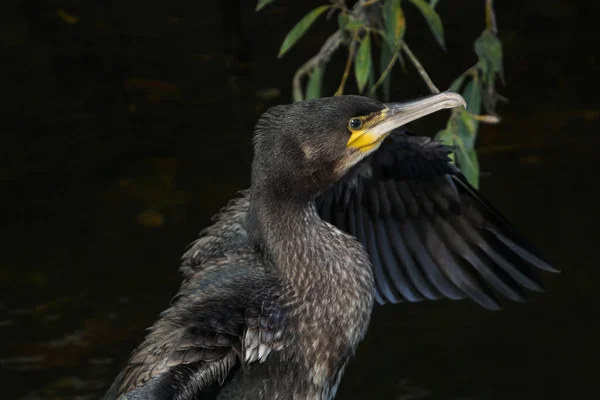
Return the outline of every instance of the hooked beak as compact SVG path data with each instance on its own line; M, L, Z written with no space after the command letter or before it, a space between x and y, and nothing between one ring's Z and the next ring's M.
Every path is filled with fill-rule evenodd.
M364 129L353 132L347 143L347 147L354 148L365 152L369 151L378 146L391 131L410 122L440 110L462 106L466 108L466 103L462 96L456 93L450 92L444 92L412 101L400 103L386 103L384 109L367 117Z

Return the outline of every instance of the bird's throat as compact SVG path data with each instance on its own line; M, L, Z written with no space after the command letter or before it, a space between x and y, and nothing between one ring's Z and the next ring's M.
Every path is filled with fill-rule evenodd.
M353 320L359 322L370 314L373 298L373 278L371 265L363 248L355 239L320 218L313 201L303 203L294 201L273 203L267 199L251 196L249 220L252 238L268 259L273 272L281 276L299 298L297 299L310 318L322 319L323 324L329 320L338 321L346 329L353 330L355 326L346 325L344 321Z
M369 261L361 246L352 238L321 219L313 202L302 203L294 202L274 203L259 196L250 198L249 228L256 246L260 248L272 269L272 273L279 275L287 289L284 303L289 305L288 312L294 334L294 350L310 375L308 385L319 387L330 385L329 379L342 373L340 369L348 360L366 332L373 304L373 276Z

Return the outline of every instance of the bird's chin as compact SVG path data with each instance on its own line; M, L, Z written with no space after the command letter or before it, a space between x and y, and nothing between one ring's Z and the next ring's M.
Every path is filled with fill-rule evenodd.
M359 162L366 157L375 152L379 149L384 140L389 136L391 131L380 136L370 144L362 146L361 148L357 149L356 153L357 160L355 164Z
M346 154L338 164L336 170L336 174L339 178L344 175L351 169L371 154L377 151L381 145L381 144L387 135L382 137L375 142L364 147L360 149L354 149Z

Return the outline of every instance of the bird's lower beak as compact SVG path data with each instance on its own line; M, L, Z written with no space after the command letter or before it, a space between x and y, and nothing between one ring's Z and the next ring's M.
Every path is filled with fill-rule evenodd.
M459 106L467 107L465 101L459 94L451 92L444 92L412 101L400 103L386 103L384 109L378 113L369 117L365 128L359 131L353 132L347 144L348 147L355 148L362 151L369 151L378 146L391 131L410 122L443 109L453 108Z

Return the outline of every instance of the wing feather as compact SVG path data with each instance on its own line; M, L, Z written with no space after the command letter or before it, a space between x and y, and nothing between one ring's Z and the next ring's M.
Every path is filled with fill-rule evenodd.
M279 306L278 283L275 278L264 273L263 269L245 255L240 257L216 258L189 279L184 282L177 297L150 330L145 340L132 355L127 365L107 393L106 399L115 399L122 395L132 399L147 398L167 399L186 392L192 397L205 394L205 390L217 390L224 380L232 374L236 365L241 363L264 362L272 352L282 350L282 333L286 323L283 308Z
M445 297L456 300L468 297L487 308L496 309L500 307L499 296L522 303L526 298L526 290L543 291L543 286L535 270L557 272L533 245L526 239L464 178L459 169L450 162L449 155L453 149L436 141L403 133L395 133L385 140L380 149L363 160L330 189L317 198L317 206L322 218L356 237L364 246L371 259L376 283L376 301L381 304L386 302L415 301Z

